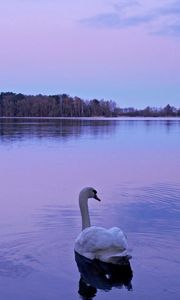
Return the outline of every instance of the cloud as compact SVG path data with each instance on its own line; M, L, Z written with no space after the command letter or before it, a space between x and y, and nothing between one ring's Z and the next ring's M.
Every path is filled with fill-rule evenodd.
M172 2L167 3L163 5L146 7L142 2L134 0L116 1L110 8L110 12L104 13L100 13L89 18L85 18L80 20L81 24L88 26L100 28L121 29L140 26L145 26L148 32L152 34L165 35L180 36L180 23L179 19L180 15L180 1ZM153 27L153 29L149 27Z
M177 16L180 15L180 3L179 1L177 2L173 2L168 4L167 6L161 7L158 9L157 8L157 13L159 13L159 15L173 15Z
M157 14L160 19L161 17L162 22L161 26L158 27L153 33L157 35L163 35L175 37L180 37L180 2L176 2L178 1L170 3L169 4L163 7L161 7L158 9L157 10Z
M83 23L89 26L98 27L104 28L102 27L111 28L123 28L141 25L142 24L150 22L154 19L154 15L144 15L127 17L123 17L117 13L115 12L113 13L109 13L99 14L93 17L86 19L81 20L81 23Z
M127 8L132 7L139 6L139 2L135 0L119 0L121 1L116 1L113 5L114 9L117 11Z
M175 37L180 37L180 24L169 24L171 25L167 25L163 27L159 30L157 30L154 32L152 32L152 34L157 35L163 35Z

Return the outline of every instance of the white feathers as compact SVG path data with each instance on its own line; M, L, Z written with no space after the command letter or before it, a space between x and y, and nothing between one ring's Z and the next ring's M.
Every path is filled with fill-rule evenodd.
M112 262L114 257L121 257L127 255L127 242L126 238L120 228L114 227L110 229L106 229L101 227L92 226L85 229L80 233L75 242L75 251L84 256L90 259L98 259L105 262Z

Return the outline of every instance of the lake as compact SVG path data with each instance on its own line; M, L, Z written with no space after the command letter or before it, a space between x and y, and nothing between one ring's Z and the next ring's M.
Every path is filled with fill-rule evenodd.
M180 127L180 119L84 119L0 119L0 197L1 201L0 218L0 294L2 300L33 300L86 299L106 300L126 299L137 300L141 299L176 300L180 298ZM79 271L74 254L74 240L81 230L81 218L78 205L78 193L84 186L93 186L98 192L101 202L90 199L89 204L91 223L98 226L109 227L118 226L127 234L132 256L130 263L131 272L121 271L120 277L111 282L87 266L87 272L92 281L87 282L80 280L80 272L86 262L79 261Z

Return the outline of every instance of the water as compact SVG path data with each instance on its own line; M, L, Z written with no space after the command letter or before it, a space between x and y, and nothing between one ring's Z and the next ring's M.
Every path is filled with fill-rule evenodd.
M176 119L172 120L117 120L110 119L88 120L76 120L0 119L0 197L1 201L0 218L0 295L3 300L33 300L80 299L80 293L82 299L140 299L178 300L180 296L179 280L180 276L180 151L180 120ZM126 270L120 270L119 277L112 281L107 281L92 266L88 267L87 263L83 261L78 261L80 272L85 264L86 275L93 287L82 282L75 259L73 248L75 239L81 229L81 222L77 199L80 189L90 185L97 189L102 203L90 199L89 204L92 224L105 227L120 226L127 234L133 257L130 263L131 272Z

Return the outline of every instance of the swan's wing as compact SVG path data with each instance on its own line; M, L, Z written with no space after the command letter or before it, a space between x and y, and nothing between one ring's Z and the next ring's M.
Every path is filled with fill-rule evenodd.
M117 227L113 227L108 230L111 234L112 234L114 246L115 246L123 250L124 248L124 250L128 248L127 238L123 231L119 228Z
M95 252L95 251L108 248L112 243L112 237L111 233L107 230L103 228L94 226L87 228L80 233L75 242L75 251L76 251L81 254L83 252Z
M108 230L104 228L94 226L92 227L87 228L80 233L75 242L75 251L82 255L87 257L91 259L98 258L102 260L107 261L107 257L115 256L123 252L127 248L127 244L125 236L121 230L119 228L115 227Z

